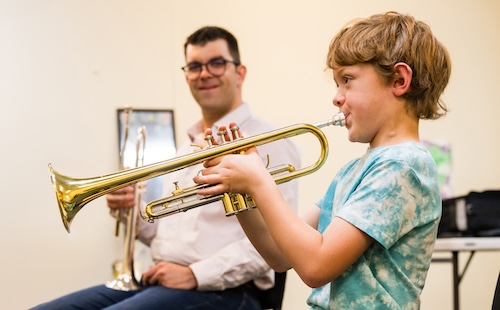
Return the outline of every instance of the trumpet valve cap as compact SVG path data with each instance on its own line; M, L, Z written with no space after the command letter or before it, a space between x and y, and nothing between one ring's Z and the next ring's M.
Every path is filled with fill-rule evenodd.
M223 127L221 126L218 131L218 133L217 133L220 138L220 143L222 144L226 142L227 142L226 139L227 130Z
M239 132L239 128L240 129L238 125L237 124L233 122L234 123L230 123L229 128L230 126L230 131L231 131L234 138L234 139L238 139L242 137L240 136Z
M206 142L208 146L208 147L212 147L213 146L212 141L213 136L211 135L206 135L204 139Z

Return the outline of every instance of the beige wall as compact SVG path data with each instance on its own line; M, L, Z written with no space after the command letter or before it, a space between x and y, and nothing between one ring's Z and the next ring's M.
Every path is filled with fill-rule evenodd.
M47 167L50 162L60 172L76 177L90 177L117 170L117 136L115 118L116 107L174 108L178 141L183 141L185 128L200 114L187 88L180 68L183 64L182 45L185 37L200 26L214 24L229 28L240 39L243 62L249 67L244 96L258 114L281 126L299 122L316 122L336 112L330 103L336 89L323 69L326 50L331 37L348 20L392 9L410 13L430 24L439 38L448 46L453 60L452 77L444 98L452 110L444 120L422 123L421 138L449 141L453 146L453 186L456 196L474 190L500 188L500 138L498 75L500 68L500 2L493 0L462 1L440 0L404 1L400 0L320 1L195 1L0 0L0 99L2 120L0 124L1 143L0 160L3 165L1 183L0 240L2 275L0 305L6 309L23 309L59 295L108 280L112 260L120 257L121 243L114 235L114 222L108 215L103 198L93 201L80 212L74 221L71 234L65 233L56 205ZM462 309L489 309L500 264L500 252L476 254L462 284ZM366 146L347 143L343 129L325 129L331 145L329 161L322 170L303 179L300 190L301 206L310 205L322 194L336 170L349 159L362 153ZM446 264L432 264L424 292L422 309L451 309L451 267ZM285 298L285 309L306 309L305 300L309 291L291 271ZM317 157L310 142L304 141L304 160Z

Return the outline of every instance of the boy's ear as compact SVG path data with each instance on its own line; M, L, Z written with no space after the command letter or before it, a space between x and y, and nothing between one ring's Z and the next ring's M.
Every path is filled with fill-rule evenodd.
M395 96L401 96L405 94L409 89L411 84L412 78L412 70L408 64L402 62L394 64L395 74L393 84L393 92Z

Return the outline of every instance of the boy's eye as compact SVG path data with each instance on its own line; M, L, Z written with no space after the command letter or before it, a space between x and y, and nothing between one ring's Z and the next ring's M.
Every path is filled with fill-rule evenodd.
M343 77L343 81L346 85L350 80L351 79L347 77Z

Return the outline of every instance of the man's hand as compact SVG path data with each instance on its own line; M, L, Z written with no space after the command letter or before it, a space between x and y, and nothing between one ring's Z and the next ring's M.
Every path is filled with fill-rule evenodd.
M146 286L155 285L160 285L166 287L172 288L189 290L196 289L197 285L197 281L192 271L189 267L173 263L167 262L159 262L147 271L142 274L142 284Z
M134 207L136 202L135 199L135 186L127 186L127 187L120 189L106 195L107 203L108 207L113 211L117 211L123 208L129 208Z

